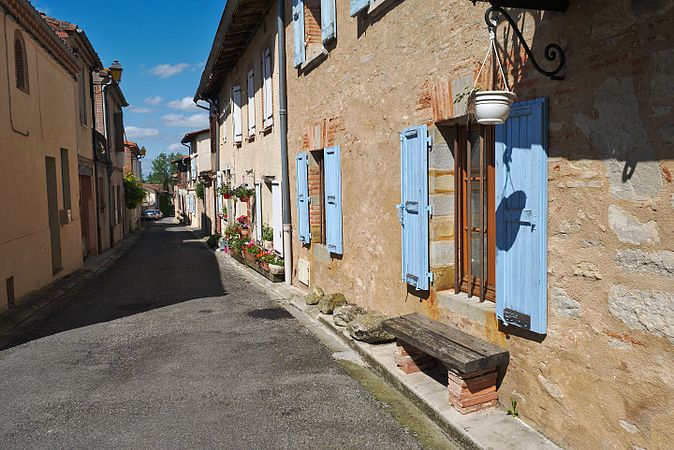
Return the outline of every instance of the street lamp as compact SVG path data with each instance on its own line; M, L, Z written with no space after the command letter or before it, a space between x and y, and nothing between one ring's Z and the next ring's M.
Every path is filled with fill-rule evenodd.
M108 69L113 80L117 83L121 81L123 69L121 65L118 60L114 60L112 64Z

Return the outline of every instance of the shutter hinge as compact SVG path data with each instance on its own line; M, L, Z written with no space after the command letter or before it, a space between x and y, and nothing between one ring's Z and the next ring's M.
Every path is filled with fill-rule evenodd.
M427 275L429 279L429 282L432 283L434 282L434 273L432 272L428 272Z
M430 131L427 131L427 146L429 151L432 150L433 142L433 140L432 135Z
M427 208L429 218L430 217L434 216L433 215L433 207L432 205L428 205Z
M405 224L404 223L404 218L403 205L401 204L396 205L396 207L398 211L398 219L401 225Z

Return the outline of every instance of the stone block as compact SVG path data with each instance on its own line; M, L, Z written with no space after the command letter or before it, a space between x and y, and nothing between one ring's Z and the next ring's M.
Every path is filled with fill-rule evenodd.
M617 250L615 258L616 264L628 272L650 273L656 275L664 277L674 277L674 252L670 251L645 252L636 249Z
M641 222L635 217L616 205L610 205L608 218L610 227L614 232L620 241L623 242L637 245L644 244L651 244L660 242L658 227L656 222L652 221L645 223Z
M581 307L580 303L571 297L564 289L557 287L553 287L551 290L551 296L557 315L561 317L574 318L580 317L580 311Z
M455 248L455 244L453 240L446 241L437 241L431 242L430 254L431 260L431 267L454 266Z
M335 325L343 327L347 326L351 321L355 320L358 316L366 314L366 310L360 306L347 304L347 305L340 306L334 309L333 314L333 320Z
M454 229L455 225L453 216L433 216L430 221L429 228L429 240L434 241L450 240L454 239Z
M433 145L432 149L429 153L429 166L431 169L444 170L454 170L454 157L448 144L441 142Z
M347 304L346 298L343 294L339 293L332 294L326 295L319 300L318 307L322 314L333 314L336 307L342 306Z
M430 196L430 204L433 209L433 217L440 216L454 216L454 195L450 194L435 194Z
M630 289L620 285L613 285L609 291L608 304L610 313L615 317L621 320L625 325L631 329L666 338L674 344L674 294L667 292L649 291Z
M431 194L436 193L447 193L454 192L455 188L454 183L454 175L450 174L431 174L429 177L429 190Z
M454 287L454 278L455 270L454 266L447 266L443 267L432 267L432 271L434 276L433 287L434 291L442 291L450 289Z
M348 330L352 338L372 344L389 342L395 339L393 335L384 330L382 324L386 317L377 313L368 313L357 318L349 323Z

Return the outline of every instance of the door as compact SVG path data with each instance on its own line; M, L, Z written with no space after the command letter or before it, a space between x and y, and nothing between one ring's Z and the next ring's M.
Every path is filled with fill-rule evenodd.
M91 228L90 211L92 199L91 178L92 177L80 175L79 177L80 193L80 210L81 230L83 245L83 251L86 256L93 254L90 248L92 244Z
M48 210L48 217L50 233L52 266L53 274L55 274L62 270L62 260L59 216L56 165L56 159L52 157L46 157L46 179Z
M262 229L263 225L262 216L262 192L261 183L257 182L255 185L255 228L256 238L258 242L262 242Z
M283 221L282 198L281 182L274 181L272 184L272 197L273 231L274 229L273 238L273 247L278 254L282 257L284 256L283 241Z

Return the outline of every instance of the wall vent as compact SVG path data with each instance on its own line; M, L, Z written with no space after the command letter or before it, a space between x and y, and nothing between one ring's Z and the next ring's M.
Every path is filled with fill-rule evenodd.
M310 265L308 260L304 259L299 259L297 266L297 279L302 283L309 286L310 282Z

